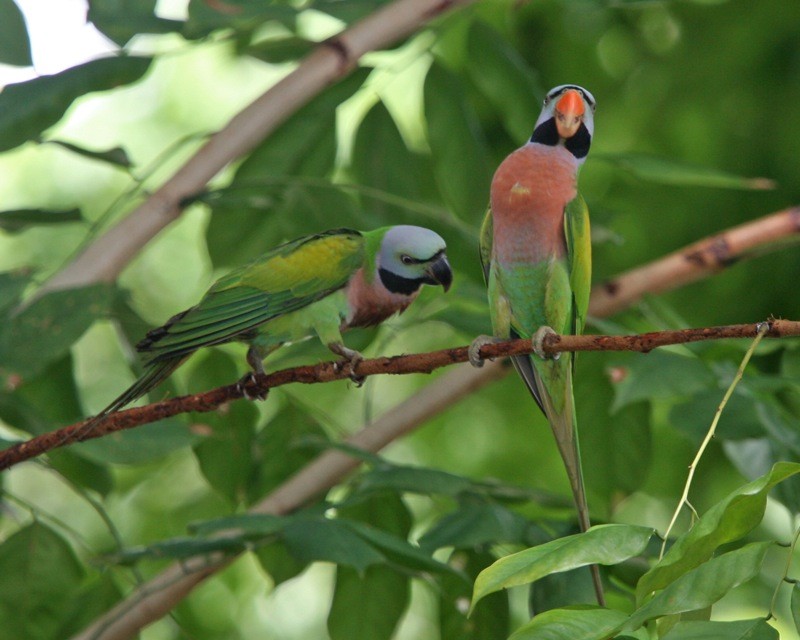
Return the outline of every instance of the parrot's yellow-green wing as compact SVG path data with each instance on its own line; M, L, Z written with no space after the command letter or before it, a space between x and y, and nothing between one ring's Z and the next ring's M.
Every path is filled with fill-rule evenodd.
M262 324L276 317L302 309L344 287L352 275L364 263L364 238L359 232L345 229L338 229L296 240L277 247L250 264L234 271L217 281L197 305L174 317L163 326L150 332L137 346L140 351L152 353L151 363L179 358L205 346L227 342L246 335Z
M492 253L493 231L493 220L490 206L486 213L480 229L479 238L479 243L480 259L484 277L488 284Z
M566 207L564 219L566 244L569 267L569 277L573 300L573 308L574 322L573 333L578 334L582 333L585 326L591 288L591 239L588 207L579 193Z

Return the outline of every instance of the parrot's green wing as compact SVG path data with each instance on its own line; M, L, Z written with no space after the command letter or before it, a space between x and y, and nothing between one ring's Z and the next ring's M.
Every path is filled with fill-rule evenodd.
M174 317L163 326L148 333L146 338L136 346L141 351L154 354L150 363L182 357L202 347L226 342L246 336L260 325L272 319L303 308L344 287L352 275L364 263L364 238L358 231L339 229L295 240L277 247L254 262L230 273L217 281L197 305Z
M569 261L569 276L573 299L573 311L574 319L573 334L581 334L585 326L591 287L591 244L589 214L587 205L579 193L566 207L564 219L568 261Z
M493 231L493 220L490 206L486 213L480 229L479 242L480 260L485 280L488 284L492 253Z

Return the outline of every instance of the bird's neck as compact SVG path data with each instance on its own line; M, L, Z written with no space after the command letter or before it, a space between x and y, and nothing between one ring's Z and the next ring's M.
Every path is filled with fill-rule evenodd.
M576 158L562 146L551 146L534 143L528 143L508 156L498 168L493 178L491 190L491 204L494 232L494 251L496 258L506 263L539 261L563 255L566 249L564 234L564 208L577 195L576 178L579 164Z
M359 327L372 326L381 322L395 313L403 311L414 300L418 293L418 289L407 294L390 292L386 287L377 273L368 278L363 267L354 273L346 288L346 294L349 310L349 314L345 322L346 327Z

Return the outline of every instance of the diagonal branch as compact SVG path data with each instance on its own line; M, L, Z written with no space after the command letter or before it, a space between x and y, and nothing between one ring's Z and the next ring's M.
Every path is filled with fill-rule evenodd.
M592 289L589 314L599 317L606 317L637 302L645 293L652 294L660 293L680 287L719 272L741 260L770 249L779 244L800 238L800 207L791 207L708 237L655 261L631 270Z
M157 233L180 216L182 201L202 190L208 182L228 164L250 151L292 114L328 86L348 75L356 67L361 56L370 51L388 46L456 7L469 4L474 0L396 0L358 22L338 35L322 43L292 72L268 90L239 113L222 129L213 136L165 183L137 208L103 235L41 288L37 295L55 290L82 286L93 283L114 281L124 268Z
M183 413L213 411L225 403L245 397L262 397L271 389L291 383L313 384L340 380L355 376L360 378L381 374L431 373L435 369L469 361L469 346L465 346L423 353L363 360L355 366L330 362L295 367L256 377L245 385L227 385L202 393L172 399L114 413L94 425L91 419L38 436L0 452L0 470L62 446L99 437ZM671 330L624 336L602 335L547 335L541 345L541 351L549 357L567 351L636 351L645 353L662 346L728 338L752 338L761 331L765 337L776 338L800 336L800 321L774 320L764 323L734 325L693 329ZM529 354L536 349L529 339L514 339L485 344L480 349L481 360Z

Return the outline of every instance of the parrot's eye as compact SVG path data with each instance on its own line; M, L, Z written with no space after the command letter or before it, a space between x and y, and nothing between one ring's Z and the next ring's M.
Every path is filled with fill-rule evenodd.
M410 265L415 263L415 260L410 256L403 254L400 257L401 262L405 265Z

